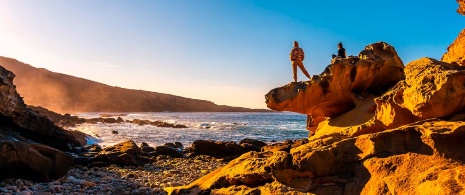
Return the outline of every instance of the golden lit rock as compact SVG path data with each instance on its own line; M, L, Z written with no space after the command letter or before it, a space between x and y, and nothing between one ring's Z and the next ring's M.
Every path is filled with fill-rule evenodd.
M277 152L253 152L247 153L232 161L227 165L201 178L186 186L164 188L171 194L198 194L202 193L223 194L302 194L306 193L321 194L447 194L458 194L465 193L462 174L465 169L463 162L465 158L465 153L461 152L465 146L465 122L432 121L409 125L387 131L358 136L354 138L328 139L315 140L295 148L291 149L290 153L281 151Z
M403 70L404 64L393 47L383 41L366 46L365 50L361 51L358 57L351 57L335 60L333 64L329 65L324 72L319 75L314 76L311 81L291 83L285 86L273 89L265 96L267 105L271 109L281 111L290 111L305 114L311 116L308 128L311 130L327 117L337 117L355 108L357 103L368 96L368 93L377 94L384 92L399 81L405 78Z
M465 30L464 28L452 44L447 48L447 52L442 56L441 61L447 62L450 63L456 63L461 66L465 66Z
M458 5L459 3L459 8L457 9L457 13L462 14L460 15L465 15L465 0L457 0Z

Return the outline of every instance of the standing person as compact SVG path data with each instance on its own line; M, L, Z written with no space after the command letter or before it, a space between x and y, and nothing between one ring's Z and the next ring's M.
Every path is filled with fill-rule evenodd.
M297 82L297 65L305 75L310 79L310 75L309 74L305 68L303 64L304 57L304 52L302 48L300 48L297 41L294 41L294 46L290 53L290 59L292 63L293 75L294 81Z
M337 55L332 54L334 55L332 55L333 58L337 57L342 58L346 58L346 51L344 47L343 46L342 42L339 42L337 46L338 48L338 50Z

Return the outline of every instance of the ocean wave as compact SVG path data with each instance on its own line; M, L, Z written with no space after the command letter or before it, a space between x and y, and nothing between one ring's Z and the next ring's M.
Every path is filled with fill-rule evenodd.
M166 122L184 124L189 128L179 129L165 128L148 125L142 126L130 123L108 124L103 123L78 125L72 129L77 130L92 136L93 137L88 139L88 143L96 143L104 147L108 146L128 140L132 140L138 143L145 142L152 146L155 146L170 142L180 142L186 145L190 145L193 141L201 139L208 139L226 141L239 141L245 138L256 139L267 142L276 141L280 141L288 139L300 139L308 136L308 132L305 128L306 116L304 115L277 114L223 113L147 113L143 114L139 113L128 113L128 116L122 116L123 119L141 119L154 121L163 119ZM97 115L100 113L94 113L88 114L84 113L85 116Z

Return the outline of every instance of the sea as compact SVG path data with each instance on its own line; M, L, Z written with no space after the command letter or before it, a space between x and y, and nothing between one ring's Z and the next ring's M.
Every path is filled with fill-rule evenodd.
M185 147L189 146L196 140L234 141L237 142L246 138L260 140L269 143L306 138L308 137L308 130L306 130L306 115L285 112L263 113L211 112L145 112L143 113L77 113L76 115L82 118L97 118L104 115L115 118L120 117L125 120L129 120L138 119L156 121L162 121L175 124L181 124L187 126L187 128L170 128L158 127L150 125L140 125L129 123L121 123L111 124L107 123L87 124L80 124L70 129L83 132L91 136L87 140L88 144L97 144L104 148L127 140L132 140L140 145L143 141L153 147L168 143L181 142Z

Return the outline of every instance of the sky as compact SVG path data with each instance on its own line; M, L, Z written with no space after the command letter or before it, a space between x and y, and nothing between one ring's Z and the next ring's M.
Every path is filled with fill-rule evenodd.
M132 89L140 89L211 101L217 104L255 108L266 108L264 95L272 89L293 81L289 52L295 39L304 50L306 55L304 63L310 74L320 74L330 62L331 55L337 51L337 43L343 42L348 55L357 55L365 46L378 41L384 41L394 46L404 63L423 57L440 58L465 25L465 18L455 12L458 6L455 0L392 0L388 1L336 0L315 1L279 0L123 0L102 1L82 0L0 0L0 56L10 57L34 66L107 84ZM298 80L306 80L305 76L298 70Z

